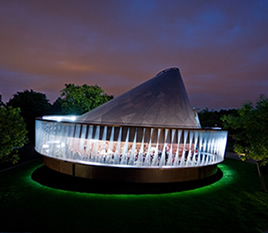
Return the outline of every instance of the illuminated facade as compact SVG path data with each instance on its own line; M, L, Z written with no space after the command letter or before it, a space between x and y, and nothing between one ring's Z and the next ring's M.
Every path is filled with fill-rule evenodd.
M201 129L198 119L190 106L188 97L179 71L176 67L162 71L150 80L97 108L81 116L47 116L36 120L36 151L43 155L45 165L53 169L67 174L94 179L152 183L159 182L173 182L193 180L203 178L216 173L218 163L224 160L227 135L227 131Z

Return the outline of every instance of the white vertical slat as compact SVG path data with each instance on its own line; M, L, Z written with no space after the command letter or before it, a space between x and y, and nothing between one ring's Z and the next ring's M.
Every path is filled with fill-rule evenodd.
M122 134L122 127L120 127L119 133L117 141L116 149L114 157L114 164L119 164L120 160L120 156L121 150L120 152L121 148L121 142L122 138L121 140Z
M121 164L125 165L127 164L128 154L128 149L129 133L129 129L128 127L127 135L125 141L123 152L122 157L120 163Z
M173 151L173 147L174 137L176 130L174 129L172 129L172 135L170 149L168 156L167 165L170 166L172 165Z
M135 134L133 142L131 151L128 163L128 165L134 165L135 161L136 152L135 154L136 146L136 142L137 128L135 131Z
M167 147L166 143L167 137L169 130L170 129L165 129L165 136L163 148L159 164L159 166L164 166L166 162L166 145Z
M144 141L145 131L145 127L143 130L142 141L140 149L138 153L138 158L135 165L138 166L142 166L143 162L144 154Z
M153 128L151 128L151 133L150 135L148 149L146 155L145 162L144 160L144 165L149 166L151 165L151 145L153 132Z
M100 128L99 124L96 128L95 137L94 136L93 147L92 155L93 157L93 162L96 162L97 161L98 151L99 138L100 132Z
M157 140L156 148L152 163L152 166L157 166L158 164L158 150L159 142L159 138L161 131L161 129L158 129L158 133Z

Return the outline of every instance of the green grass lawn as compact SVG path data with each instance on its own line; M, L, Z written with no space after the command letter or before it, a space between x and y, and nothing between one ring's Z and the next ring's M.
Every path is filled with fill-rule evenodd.
M260 191L260 184L256 170L256 165L227 158L219 167L223 175L221 179L206 186L188 190L156 194L110 194L100 187L106 183L99 183L99 189L94 189L93 193L64 190L43 185L32 179L32 174L43 168L41 161L36 161L5 171L0 172L0 232L9 231L50 232L129 232L189 232L261 232L268 229L268 194ZM55 183L61 182L61 179L56 179ZM127 187L120 187L113 188L127 189Z

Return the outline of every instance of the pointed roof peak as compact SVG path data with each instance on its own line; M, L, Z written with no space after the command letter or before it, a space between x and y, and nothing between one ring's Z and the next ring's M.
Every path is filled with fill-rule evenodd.
M158 75L155 76L161 75L163 73L171 71L179 71L180 72L179 68L175 67L170 67L172 68L167 68L163 70L156 74Z
M76 119L80 122L84 122L98 124L106 124L128 126L160 127L191 128L198 128L198 125L195 119L194 113L189 103L188 97L178 68L175 67L166 69L160 72L153 78L143 83L127 92L81 116Z

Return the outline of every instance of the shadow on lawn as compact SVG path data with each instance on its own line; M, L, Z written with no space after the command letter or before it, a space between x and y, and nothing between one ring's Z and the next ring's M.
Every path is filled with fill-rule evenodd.
M45 166L41 166L33 172L32 177L33 180L45 186L63 190L83 192L89 193L110 194L155 194L176 192L194 189L211 184L221 179L223 175L222 171L218 167L218 170L216 174L210 177L201 180L188 182L155 184L155 183L146 184L138 183L131 183L115 182L101 181L91 180L83 178L75 177L63 174L50 169Z

